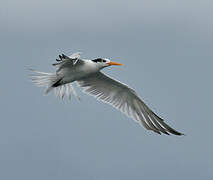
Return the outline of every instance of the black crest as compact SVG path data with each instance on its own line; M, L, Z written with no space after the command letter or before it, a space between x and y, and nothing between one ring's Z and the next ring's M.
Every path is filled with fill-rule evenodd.
M98 63L99 62L105 62L107 61L101 58L98 58L91 61Z

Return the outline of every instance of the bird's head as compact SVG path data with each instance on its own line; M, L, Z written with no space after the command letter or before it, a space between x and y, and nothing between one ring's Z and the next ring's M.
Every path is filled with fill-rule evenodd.
M91 61L95 62L93 63L97 63L95 64L101 69L102 69L109 66L116 65L120 65L118 66L124 65L116 62L114 62L108 59L104 58L98 58Z

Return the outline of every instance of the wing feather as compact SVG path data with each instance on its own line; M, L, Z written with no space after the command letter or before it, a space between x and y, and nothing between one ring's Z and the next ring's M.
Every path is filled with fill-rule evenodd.
M80 55L81 53L79 52L75 52L77 53L73 53L71 56L63 55L65 54L59 55L59 59L56 59L57 63L52 64L53 66L57 66L58 68L56 72L58 72L63 68L73 66L80 61L82 62L81 58L80 60Z
M134 90L130 88L126 85L118 81L111 78L100 72L99 72L87 77L82 79L78 81L79 86L83 88L84 92L95 97L99 100L111 105L125 114L133 119L138 122L148 130L151 130L159 134L163 133L169 135L169 133L177 135L181 135L183 134L175 130L168 125L147 106L139 97Z

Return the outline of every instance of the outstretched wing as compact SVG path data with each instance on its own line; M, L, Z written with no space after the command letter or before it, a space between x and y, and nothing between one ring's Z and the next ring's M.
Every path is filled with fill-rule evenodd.
M78 81L80 87L84 88L84 92L96 97L97 99L102 101L111 105L125 114L138 122L146 128L146 129L151 130L159 134L163 133L167 134L171 133L177 135L181 135L183 134L175 130L165 123L163 119L156 115L139 97L134 90L130 88L126 85L109 77L102 73L98 72L86 78L84 78Z

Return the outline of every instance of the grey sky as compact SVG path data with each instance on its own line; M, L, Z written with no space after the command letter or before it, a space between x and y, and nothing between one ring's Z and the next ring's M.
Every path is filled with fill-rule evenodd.
M97 1L70 0L54 1L1 0L0 13L0 43L2 66L0 66L1 93L0 148L0 179L9 180L15 179L26 180L43 179L47 180L66 179L92 179L96 180L115 179L171 179L213 179L213 159L212 129L213 123L211 114L212 110L213 74L212 70L213 24L213 2L206 0L201 1L195 0L180 1L174 0L112 1ZM28 79L27 68L32 67L39 70L50 72L55 70L51 65L59 53L71 54L76 51L82 51L82 58L90 58L103 57L110 58L124 64L122 67L106 68L104 72L135 88L144 101L169 124L176 129L187 134L183 137L158 135L147 131L136 123L111 107L95 100L79 91L82 102L73 97L72 101L59 99L52 95L42 96L44 89L35 87Z

